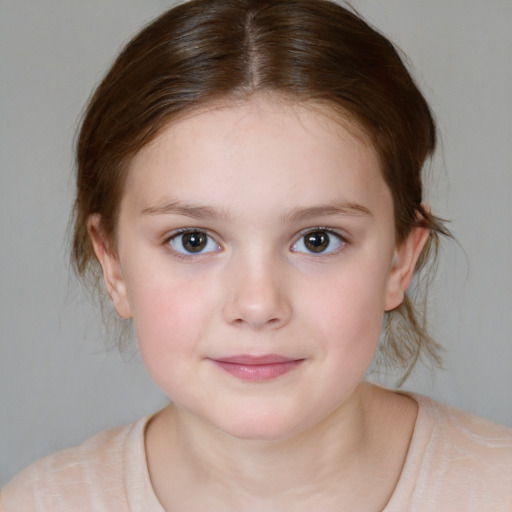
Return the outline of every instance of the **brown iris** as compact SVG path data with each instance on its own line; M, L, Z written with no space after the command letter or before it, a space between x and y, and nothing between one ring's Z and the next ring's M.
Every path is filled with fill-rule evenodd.
M182 243L185 250L191 253L196 253L202 251L206 247L207 243L207 235L203 232L197 231L192 232L187 232L182 235Z
M307 249L312 252L317 253L325 251L329 245L329 235L324 231L318 231L316 232L311 232L304 236L304 243Z

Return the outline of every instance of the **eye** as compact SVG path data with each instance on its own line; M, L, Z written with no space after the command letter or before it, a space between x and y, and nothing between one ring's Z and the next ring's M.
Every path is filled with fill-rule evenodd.
M314 229L303 234L294 244L291 249L294 252L300 252L312 254L326 254L334 252L343 247L346 243L340 235L325 229Z
M221 249L220 247L206 232L198 230L191 230L176 234L169 239L169 243L174 250L179 253L188 255L195 254L201 254L215 252Z

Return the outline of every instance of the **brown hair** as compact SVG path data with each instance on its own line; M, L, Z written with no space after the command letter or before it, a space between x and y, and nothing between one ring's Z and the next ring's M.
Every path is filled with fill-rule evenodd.
M233 98L242 99L259 92L275 92L297 101L318 102L356 121L371 140L380 158L382 172L393 196L397 239L402 241L414 226L430 228L430 239L417 267L422 266L437 249L438 233L448 234L441 222L423 207L421 171L426 159L433 153L436 142L436 128L428 106L392 44L354 13L328 0L192 0L169 10L146 27L127 45L93 95L85 112L77 144L77 188L72 259L79 275L100 275L87 230L87 220L91 214L100 214L103 231L113 239L128 164L135 154L158 134L161 129L178 116L213 102ZM407 296L401 306L386 316L386 340L382 349L388 360L402 365L408 374L422 352L438 362L437 346L426 332L424 315L418 315Z

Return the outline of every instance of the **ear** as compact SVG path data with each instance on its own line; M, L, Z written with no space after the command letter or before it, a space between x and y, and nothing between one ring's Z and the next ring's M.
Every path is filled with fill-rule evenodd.
M429 237L429 229L421 227L415 227L410 233L406 239L396 248L392 266L388 280L385 307L385 311L389 311L395 309L402 303L405 293L409 286L412 280L418 259Z
M119 316L123 318L132 318L131 310L127 295L126 285L122 273L118 257L113 248L109 246L108 240L101 225L101 216L98 214L93 214L88 219L87 226L95 254L102 268L104 280L107 292L109 295Z

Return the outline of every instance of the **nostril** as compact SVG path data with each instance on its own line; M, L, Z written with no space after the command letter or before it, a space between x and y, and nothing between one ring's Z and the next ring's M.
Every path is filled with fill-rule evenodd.
M237 327L249 327L255 330L269 329L276 329L283 325L287 323L284 318L276 317L268 318L256 317L252 317L248 316L246 317L236 318L230 321L231 324Z
M278 286L272 276L259 275L250 279L246 276L237 280L231 293L226 299L223 308L224 319L233 326L257 329L276 329L288 322L291 314L291 306L282 286Z

